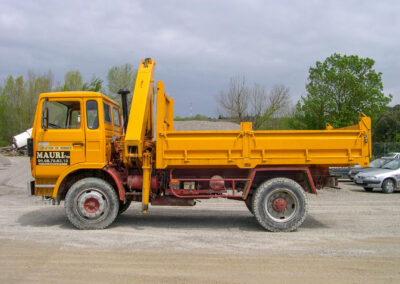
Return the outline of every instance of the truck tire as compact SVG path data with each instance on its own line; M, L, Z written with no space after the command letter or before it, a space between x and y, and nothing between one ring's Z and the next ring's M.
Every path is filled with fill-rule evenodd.
M259 224L267 230L273 232L287 232L296 230L304 221L306 217L308 208L306 194L300 185L293 180L286 178L273 178L261 184L257 189L253 198L253 212Z
M382 192L387 193L385 194L393 193L395 186L395 184L393 180L391 179L387 179L383 182L382 187Z
M373 190L373 188L369 187L364 187L364 190L367 192L372 192Z
M126 211L129 207L131 205L132 199L131 197L126 197L126 200L124 204L122 201L119 201L120 205L119 203L119 208L118 215L120 215Z
M252 195L248 195L247 199L244 201L246 206L252 215L254 215L253 208Z
M67 194L65 200L65 208L67 217L74 226L79 229L87 229L92 230L103 229L109 226L117 217L119 209L119 200L115 191L111 185L102 179L89 177L91 178L85 178L72 185Z

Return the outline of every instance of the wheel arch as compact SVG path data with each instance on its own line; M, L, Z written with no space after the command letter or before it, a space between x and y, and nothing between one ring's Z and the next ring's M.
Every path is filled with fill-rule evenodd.
M396 179L393 177L389 177L385 178L382 182L382 187L384 183L386 180L392 180L394 183L395 190L398 186L398 183Z
M104 180L110 184L116 192L118 196L119 200L124 201L125 199L125 191L120 177L116 171L107 167L99 169L78 169L70 172L66 175L63 178L60 182L59 185L55 191L55 194L53 194L53 197L58 199L59 201L64 200L67 193L71 186L76 182L84 178L91 177L95 177Z
M252 195L255 190L264 182L270 179L279 177L283 177L291 179L299 183L302 188L306 192L317 194L317 192L309 167L272 167L270 168L258 168L254 169L251 175L249 183L242 198L246 200L249 195Z

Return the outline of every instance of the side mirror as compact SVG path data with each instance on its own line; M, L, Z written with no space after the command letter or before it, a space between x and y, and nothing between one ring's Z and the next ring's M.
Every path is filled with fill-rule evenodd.
M48 122L49 118L48 120L49 111L47 105L48 98L45 98L45 101L43 105L42 119L41 122L42 128L46 131L48 128Z

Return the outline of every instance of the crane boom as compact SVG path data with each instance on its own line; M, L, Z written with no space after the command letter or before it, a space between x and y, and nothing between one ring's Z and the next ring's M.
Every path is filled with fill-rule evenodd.
M141 61L137 74L133 95L125 139L125 150L129 158L136 157L140 162L143 155L144 146L146 141L151 141L153 137L153 92L154 74L155 60L150 59L146 59Z

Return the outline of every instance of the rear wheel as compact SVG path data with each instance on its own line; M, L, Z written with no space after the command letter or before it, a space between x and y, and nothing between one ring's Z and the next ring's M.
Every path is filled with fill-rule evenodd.
M372 192L373 190L373 188L369 187L364 187L364 190L367 192Z
M387 179L383 182L382 187L382 191L385 193L393 193L395 186L395 184L393 180L391 179Z
M116 193L112 186L104 180L97 178L85 178L72 185L65 198L65 208L67 217L74 226L80 229L103 229L109 226L117 217L119 209L119 201Z
M296 230L305 220L307 212L307 198L301 186L296 182L287 178L275 178L265 182L258 187L253 199L253 211L257 220L266 230L275 232L292 231Z

